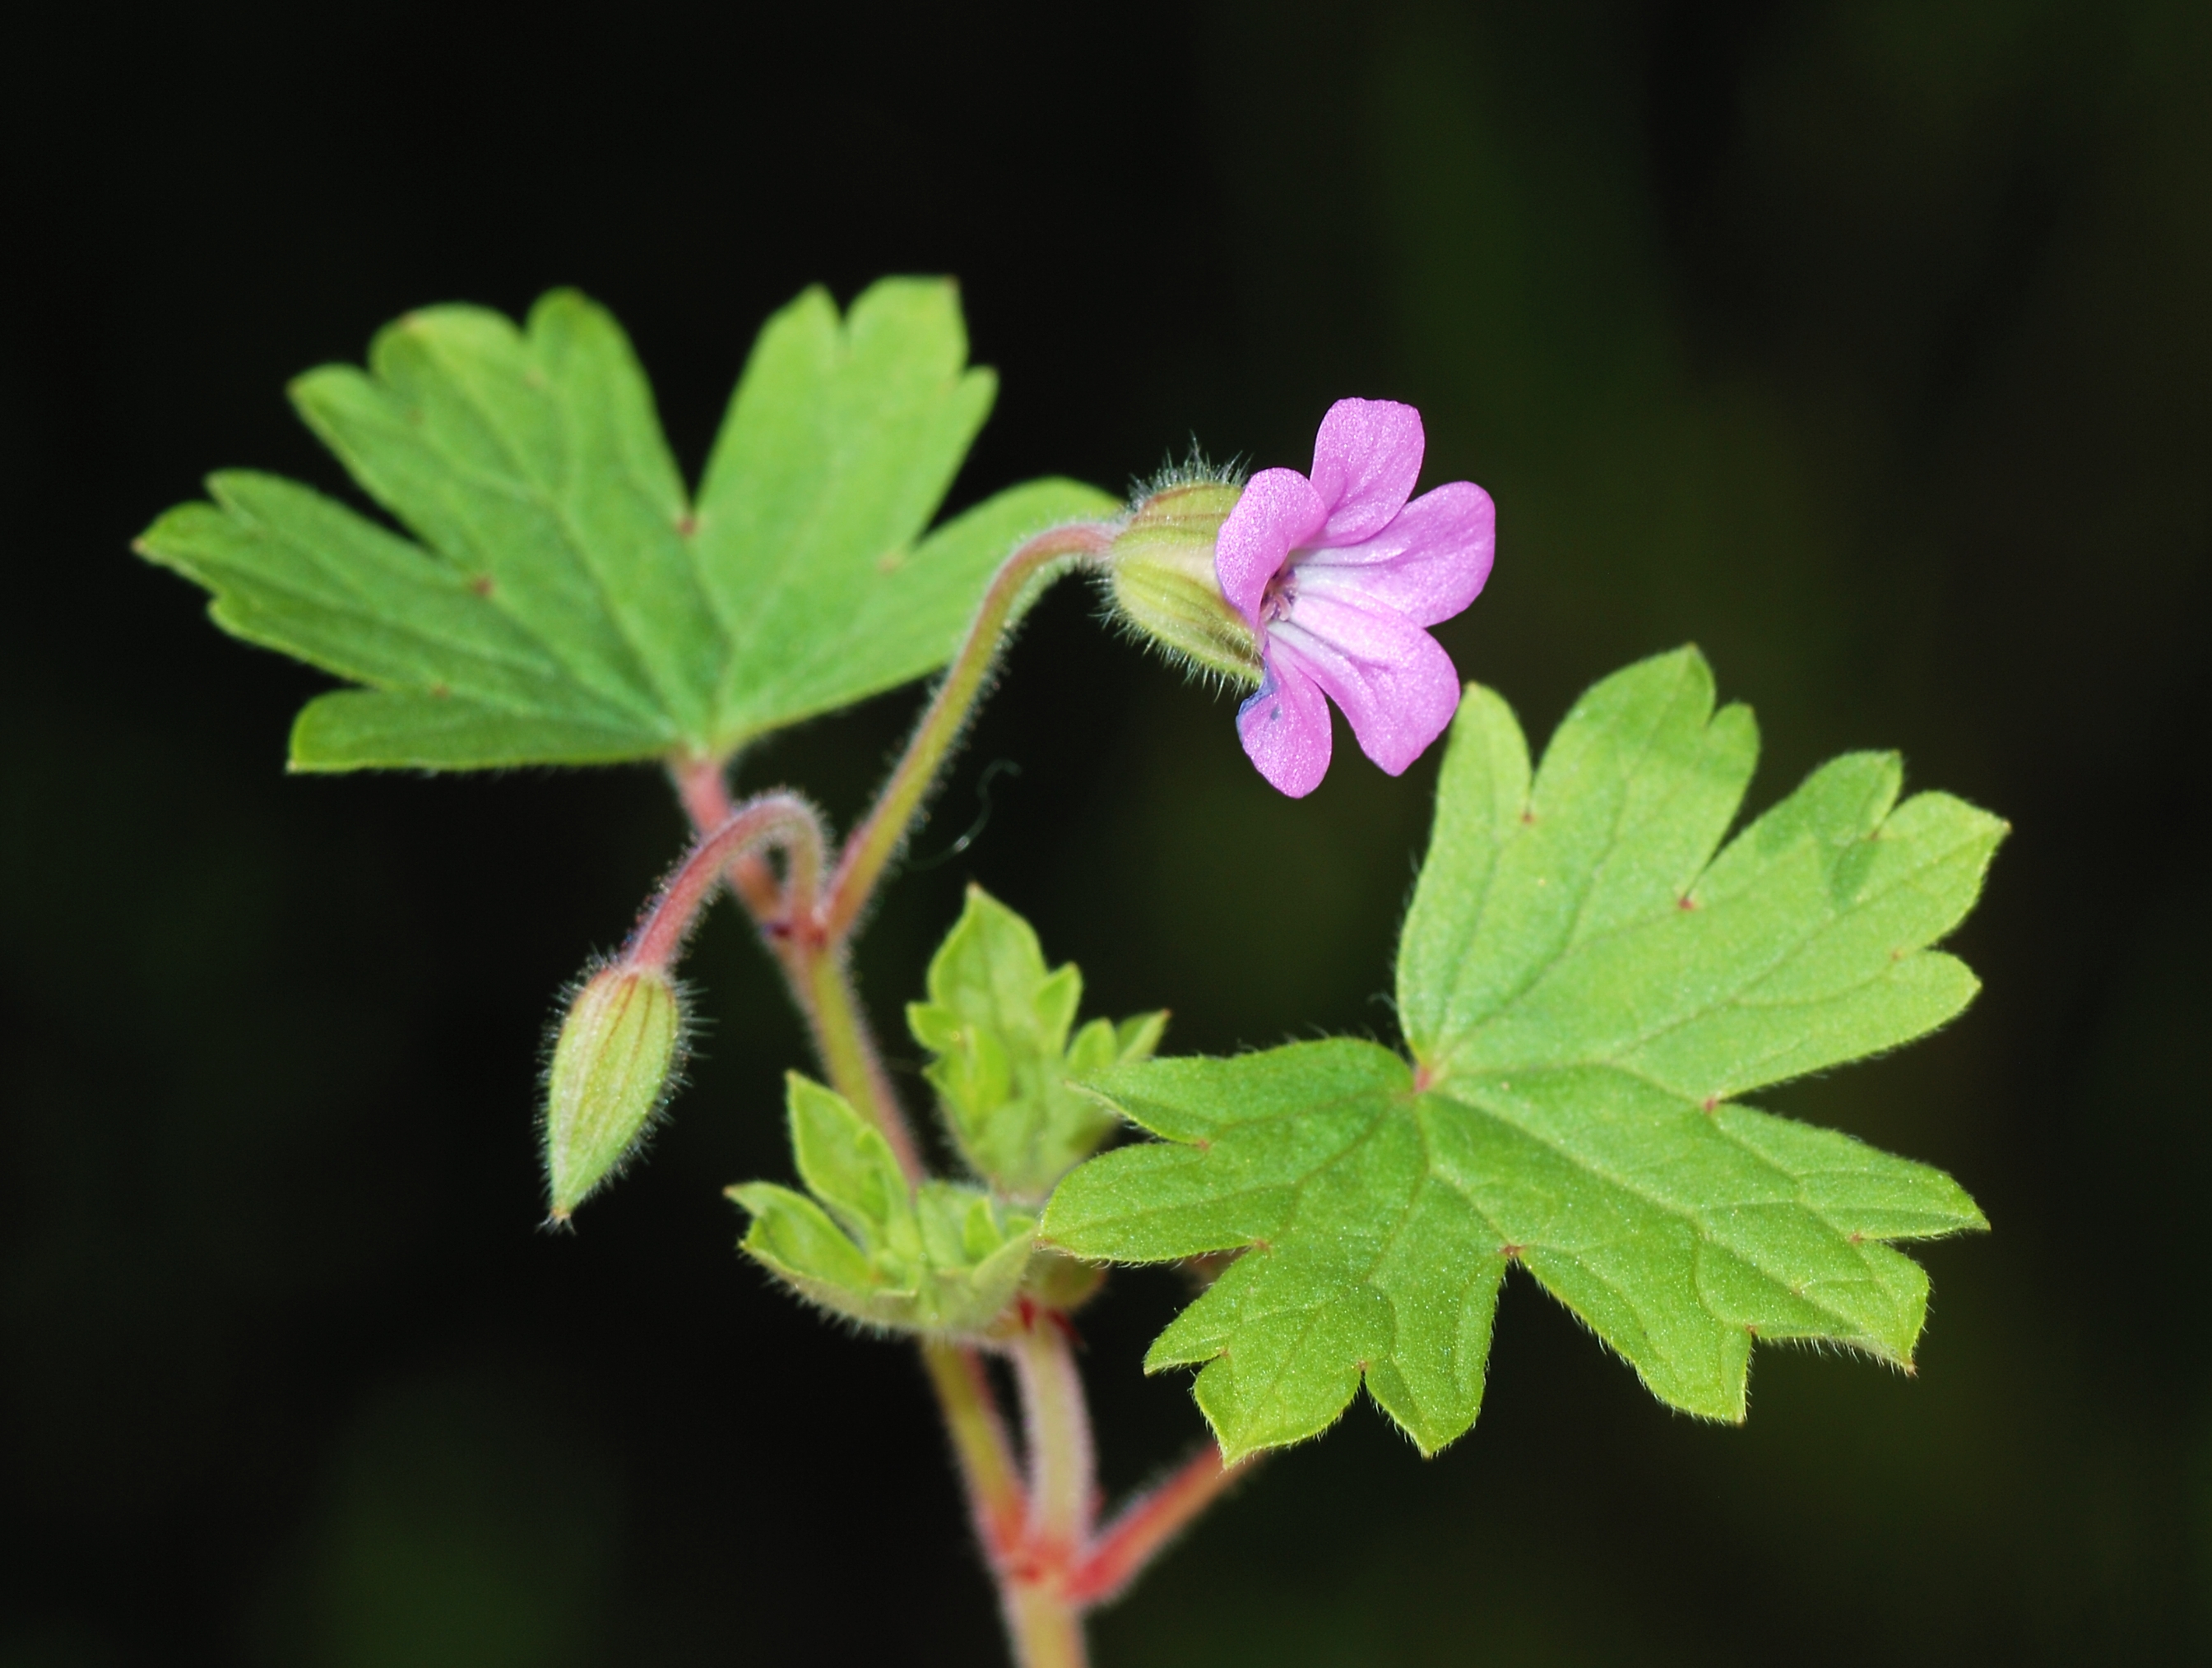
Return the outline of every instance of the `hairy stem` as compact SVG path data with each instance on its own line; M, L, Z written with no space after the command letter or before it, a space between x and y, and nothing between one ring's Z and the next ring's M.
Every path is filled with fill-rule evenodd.
M966 1492L975 1531L996 1570L1018 1545L1028 1517L1028 1504L1010 1441L979 1355L972 1349L926 1338L920 1348L947 1427Z
M918 1184L927 1174L915 1138L861 1010L844 948L794 936L781 955L792 989L808 1021L830 1083L884 1135L909 1184Z
M720 767L707 761L684 761L670 767L683 804L702 838L657 898L631 942L633 958L669 960L719 880L726 879L747 909L781 968L832 1086L884 1135L910 1181L925 1174L915 1139L860 1012L844 949L824 943L815 921L825 840L813 809L793 794L770 794L733 806ZM779 845L787 851L787 876L780 884L761 856L762 849Z
M990 584L969 631L875 806L848 838L821 910L821 926L830 942L842 942L864 911L881 876L903 843L916 813L984 689L1010 624L1033 583L1110 548L1112 531L1102 525L1079 524L1053 529L1026 542L1007 559Z
M669 769L681 803L696 832L702 833L723 824L734 811L723 763L715 759L688 757L671 762ZM763 925L777 917L782 907L781 890L774 873L759 852L741 851L730 863L726 876L734 892L757 922Z
M833 1086L883 1131L911 1180L923 1174L915 1144L849 981L843 946L824 944L816 925L815 897L822 846L817 823L811 862L793 858L787 884L781 888L754 846L744 846L727 861L728 842L708 837L709 829L726 828L734 815L720 767L672 767L683 804L703 841L680 870L694 913L710 891L714 870L703 864L714 857L727 860L724 874L755 921L784 975ZM1022 1538L1029 1508L1004 1419L979 1356L972 1349L924 1339L921 1349L958 1463L973 1523L1004 1592L1006 1560ZM1019 1642L1029 1637L1007 1610L1008 1621L1025 1664L1080 1665L1080 1635L1076 1635L1077 1656L1042 1654ZM662 913L657 903L648 924Z
M1022 1668L1082 1668L1086 1660L1081 1604L1071 1597L1068 1582L1088 1544L1095 1497L1095 1459L1086 1402L1065 1319L1023 1301L1020 1328L1008 1349L1019 1393L1027 1455L1028 1508L1019 1553L1000 1571L1002 1604Z
M883 1131L911 1183L926 1179L920 1152L865 1018L849 974L848 943L985 688L1011 624L1039 585L1111 546L1111 529L1088 523L1053 529L1018 548L994 577L964 639L873 808L848 839L827 888L819 890L823 845L818 819L795 795L771 795L733 808L720 761L682 759L669 768L702 842L667 885L632 943L671 957L717 881L726 879L753 918L786 977L832 1085ZM1023 1404L1027 1478L1017 1469L1008 1433L981 1357L972 1348L924 1338L920 1348L951 1441L975 1532L989 1559L1020 1668L1085 1668L1083 1612L1123 1591L1145 1564L1243 1471L1206 1453L1127 1509L1094 1540L1095 1458L1085 1398L1065 1318L1023 1301L1020 1328L1007 1347ZM787 852L781 883L760 852L773 844Z
M1072 1574L1069 1585L1069 1598L1085 1608L1111 1601L1123 1592L1142 1570L1223 1493L1248 1473L1256 1460L1250 1458L1224 1467L1218 1449L1209 1446L1160 1483L1129 1503L1103 1529Z
M784 890L791 903L803 910L810 905L819 883L824 843L820 822L811 806L793 794L770 794L734 808L719 826L706 831L659 891L624 949L625 960L643 965L665 967L673 963L702 909L731 864L739 857L757 857L763 847L779 846L786 851L789 875Z
M1057 1590L1036 1584L1002 1582L1001 1590L1002 1610L1020 1668L1087 1668L1088 1656L1081 1615Z
M1093 1445L1085 1393L1064 1319L1054 1312L1030 1309L1025 1303L1023 1330L1015 1337L1011 1353L1019 1392L1027 1449L1030 1507L1027 1536L1031 1558L1062 1570L1072 1566L1089 1542L1095 1495Z

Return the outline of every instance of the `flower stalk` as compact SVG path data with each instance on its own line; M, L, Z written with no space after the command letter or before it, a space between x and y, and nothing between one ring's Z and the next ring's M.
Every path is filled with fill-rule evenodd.
M770 847L784 851L787 869L774 907L786 918L810 913L822 870L824 840L818 816L805 801L790 793L774 793L727 809L720 823L701 830L701 837L649 906L622 955L625 964L671 968L702 909L722 879L743 862L760 864L760 853Z
M1113 530L1099 524L1077 524L1039 534L1015 550L994 578L960 647L874 807L847 840L822 911L821 925L826 937L837 942L850 935L883 873L907 839L912 822L980 699L1009 629L1026 601L1084 558L1100 558L1112 546Z

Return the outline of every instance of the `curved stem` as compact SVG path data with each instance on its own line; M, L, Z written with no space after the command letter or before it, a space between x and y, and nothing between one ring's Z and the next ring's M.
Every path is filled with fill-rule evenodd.
M625 952L629 959L662 964L671 961L719 880L726 879L744 904L782 969L832 1086L884 1134L910 1182L921 1180L925 1172L913 1134L860 1013L843 948L823 943L814 924L825 842L818 818L805 801L788 793L770 794L732 807L719 767L690 761L671 767L684 805L702 836L650 907ZM760 856L763 848L780 845L787 853L787 876L780 885ZM701 827L701 818L719 813L718 822Z
M682 804L696 834L721 826L736 810L728 790L724 763L718 760L689 756L670 762L669 770ZM744 850L730 862L727 876L733 891L758 925L765 925L782 914L781 891L772 870L758 852Z
M910 824L939 768L972 713L1011 624L1034 580L1053 578L1082 557L1101 555L1112 543L1111 530L1096 524L1079 524L1049 530L1024 543L1010 556L990 584L963 641L873 809L848 838L822 907L819 921L825 937L836 943L848 937L884 870L906 838Z
M625 948L624 960L646 966L665 967L673 963L707 900L734 860L776 845L787 851L790 870L785 891L791 904L808 913L818 883L824 843L820 822L811 806L793 794L764 795L735 809L720 826L705 834L665 883Z

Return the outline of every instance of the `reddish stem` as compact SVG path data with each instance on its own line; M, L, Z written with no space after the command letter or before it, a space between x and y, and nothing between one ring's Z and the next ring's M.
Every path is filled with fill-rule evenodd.
M859 1006L845 944L828 940L821 924L818 895L826 841L813 808L793 794L767 795L732 809L720 767L703 761L684 761L670 766L687 813L703 838L665 886L632 941L631 957L641 958L664 943L677 945L724 872L756 921L809 1028L832 1086L883 1133L910 1183L927 1175L920 1151ZM795 807L804 813L804 826L796 838L737 839L731 833L736 817L756 807ZM788 853L787 881L780 886L760 856L762 846L781 843ZM702 826L701 816L721 811L720 823Z
M1067 1595L1071 1602L1088 1609L1119 1597L1146 1565L1224 1491L1248 1473L1256 1459L1249 1458L1224 1467L1217 1449L1209 1446L1165 1480L1126 1506L1095 1538L1068 1578Z
M821 942L817 924L810 917L791 932L779 949L789 985L808 1022L831 1085L873 1124L884 1137L910 1186L927 1180L927 1167L861 1009L844 945Z
M720 827L735 812L722 762L709 758L690 758L673 761L669 767L681 802L695 829L699 834ZM759 925L766 927L784 913L781 889L770 867L758 851L748 850L739 852L728 865L728 877L733 891Z
M784 892L788 907L798 914L810 917L822 865L823 842L820 822L811 806L793 794L772 794L753 799L735 809L720 826L703 836L664 885L625 949L624 960L647 967L666 967L673 963L703 906L737 858L757 855L764 846L781 846L787 852L790 875Z

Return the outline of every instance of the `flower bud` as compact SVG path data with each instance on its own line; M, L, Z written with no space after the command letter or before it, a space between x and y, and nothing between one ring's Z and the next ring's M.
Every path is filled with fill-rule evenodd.
M1146 499L1115 539L1107 561L1111 596L1121 617L1170 657L1196 670L1243 686L1256 686L1263 676L1257 644L1249 624L1223 595L1215 571L1215 546L1219 530L1242 494L1241 485L1213 478L1169 484Z
M566 1221L578 1204L618 1169L635 1148L662 1103L677 1064L684 1026L680 999L665 969L619 964L596 972L576 993L555 1041L548 1072L544 1127L545 1157L553 1220Z

